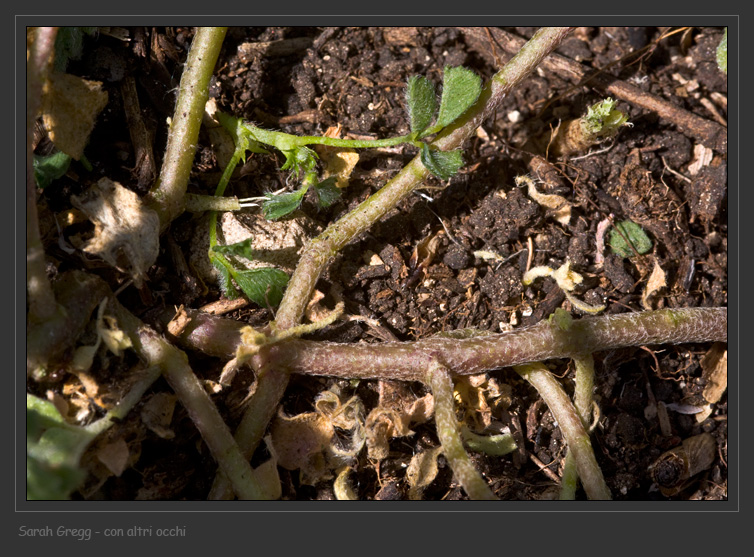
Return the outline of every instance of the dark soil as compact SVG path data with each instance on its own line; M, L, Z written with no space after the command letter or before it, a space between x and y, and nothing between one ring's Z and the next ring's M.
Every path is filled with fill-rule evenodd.
M520 280L528 265L561 266L567 259L585 278L577 296L592 304L606 303L608 313L643 310L642 296L655 263L666 273L667 286L649 300L652 308L727 306L727 153L717 149L711 162L693 175L690 169L699 139L654 113L617 99L633 126L624 128L615 141L594 147L592 155L542 163L529 150L563 120L580 116L588 106L606 97L605 92L541 69L505 99L498 111L464 147L465 168L446 185L434 179L336 256L317 288L327 294L339 287L348 313L373 319L377 328L355 320L338 323L310 337L343 342L379 342L392 336L405 341L465 327L494 331L536 323L560 307L571 308L551 278L525 288ZM382 138L408 132L402 86L411 75L420 74L440 84L444 66L465 65L486 78L495 72L495 61L511 58L492 34L473 35L458 28L341 28L273 27L229 29L210 92L223 110L265 126L296 134L317 135L338 124L349 135ZM665 500L647 470L662 453L701 431L714 434L718 450L713 466L697 475L673 499L727 499L727 394L701 424L694 415L667 409L670 430L662 431L655 407L661 403L680 409L700 403L702 361L710 344L629 349L596 355L596 394L600 415L592 437L596 456L616 500ZM135 78L144 121L152 135L158 170L180 73L194 31L189 28L130 28L130 43L102 35L87 42L87 56L69 67L69 72L104 82L110 98L86 153L95 171L64 179L44 197L53 211L65 210L68 197L105 175L143 194L152 183L132 150L120 89L126 75ZM667 28L578 28L557 52L591 69L595 68L706 120L727 119L727 81L713 61L722 28L696 28L662 38ZM143 426L137 415L118 426L137 458L121 476L89 480L77 499L205 499L214 477L214 463L185 412L179 406L170 427L176 436L165 440ZM553 498L566 449L556 424L534 390L506 368L487 374L511 393L506 400L491 406L491 425L509 428L520 441L518 451L503 458L472 453L476 465L502 500ZM415 453L439 445L432 421L413 426L414 435L393 439L388 457L376 465L363 452L353 464L352 484L360 499L407 499L406 467ZM222 296L213 284L205 293L198 282L177 276L173 257L163 241L164 252L150 275L151 306L132 288L119 299L144 320L180 304L197 308ZM323 226L341 216L380 187L417 153L411 148L363 154L342 200L326 211L305 203L303 210ZM652 237L654 247L648 255L623 260L605 248L604 264L598 264L597 230L604 219L636 221ZM254 155L227 192L238 197L260 195L284 186L280 157ZM540 192L563 195L573 206L570 223L560 224L513 182L518 174L541 178ZM335 382L323 378L294 377L282 405L288 415L312 411L314 397ZM206 137L201 136L190 191L211 194L222 171ZM298 472L280 469L285 499L333 499L333 480L302 486ZM231 427L236 425L248 380L240 379L214 399ZM442 457L438 476L423 494L429 500L465 498ZM377 403L377 382L340 383L345 393L359 395L368 411ZM188 258L192 217L186 214L173 223L169 235ZM201 378L216 380L224 362L191 353L193 369ZM269 311L250 305L229 316L255 324L269 319ZM53 237L47 250L66 268L83 266L79 256L60 252ZM412 256L420 242L437 235L436 248L419 266ZM572 386L572 365L567 361L548 362L569 390ZM482 259L473 253L480 250L497 253L502 260ZM238 45L272 41L265 51ZM526 39L534 28L505 29ZM43 388L63 389L67 377ZM264 461L268 454L260 449L253 464ZM415 383L413 393L422 397L425 387ZM153 390L169 392L167 385L158 381Z

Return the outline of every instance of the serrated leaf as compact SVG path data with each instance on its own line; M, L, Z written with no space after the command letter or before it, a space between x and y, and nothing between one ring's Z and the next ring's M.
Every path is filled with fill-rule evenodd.
M481 78L473 72L463 67L447 67L444 69L443 88L439 113L435 127L441 129L453 122L467 110L478 98L481 92L482 86Z
M341 196L341 192L337 185L337 176L332 176L315 185L315 191L317 195L319 208L327 208L338 200Z
M446 180L456 174L463 165L463 160L461 150L445 151L440 151L435 149L431 149L427 143L422 144L421 159L424 166L434 175L443 180Z
M34 175L36 183L40 188L44 188L48 186L54 181L65 175L70 165L71 157L62 151L56 151L55 153L45 156L40 156L34 155L33 162Z
M300 206L307 188L302 188L296 191L273 196L268 194L268 200L263 203L262 208L265 218L269 220L277 220L293 212Z
M406 98L409 116L411 131L418 134L425 130L431 122L437 108L437 104L434 85L427 78L420 76L413 76L408 80L406 94Z
M250 300L263 307L272 306L277 306L282 299L284 289L287 285L289 277L285 272L275 268L267 267L241 271L233 271L233 278L244 293Z

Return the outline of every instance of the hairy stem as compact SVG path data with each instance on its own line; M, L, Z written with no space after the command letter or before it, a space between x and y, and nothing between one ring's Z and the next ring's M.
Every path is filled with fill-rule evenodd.
M544 365L540 363L517 366L513 366L515 370L525 379L534 386L549 408L558 424L567 443L569 451L573 456L583 486L589 499L596 500L611 500L611 495L595 457L588 434L582 423L581 418L560 384Z
M196 31L181 79L174 115L169 132L164 160L159 178L147 196L147 204L159 214L161 231L165 229L184 209L184 199L192 166L203 115L209 92L209 84L227 29L223 27L200 27Z
M435 359L450 368L455 375L472 375L498 368L556 358L570 358L579 355L632 346L727 341L727 308L682 308L602 316L592 316L574 320L566 330L553 323L543 321L533 326L503 333L459 339L438 336L411 342L391 342L376 344L344 344L294 339L263 347L252 361L256 369L269 362L293 373L367 379L384 379L422 381L431 361ZM240 333L243 323L196 312L188 312L195 319L176 339L184 345L227 359L234 357L240 342Z
M283 395L288 383L288 373L274 369L270 378L262 380L271 370L263 369L259 372L258 387L254 394L254 402L245 413L234 437L238 446L242 448L245 459L250 460L265 432L267 425L274 416L275 409ZM224 473L218 473L216 477L208 498L212 500L224 500L232 498L233 493L231 484L227 477Z
M435 401L435 420L437 432L442 446L443 453L448 461L456 478L464 490L472 500L498 500L474 466L463 445L460 429L454 410L453 385L450 371L444 366L436 362L432 362L427 373L426 381L432 391Z

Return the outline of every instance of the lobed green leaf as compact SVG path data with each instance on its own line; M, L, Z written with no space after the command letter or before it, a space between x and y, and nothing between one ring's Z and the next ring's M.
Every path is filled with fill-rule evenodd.
M444 70L443 87L438 118L435 128L441 129L449 125L464 113L478 99L482 89L482 79L469 69L462 67L446 67Z
M277 220L295 211L300 205L308 188L302 188L298 190L273 196L268 194L267 199L262 206L263 213L266 219L271 220Z
M239 271L233 271L233 277L235 281L247 297L252 301L263 307L279 305L288 282L289 278L287 274L281 270L270 267Z
M318 204L320 208L327 208L338 200L341 196L341 190L336 186L337 176L332 176L315 185L315 192L317 195Z

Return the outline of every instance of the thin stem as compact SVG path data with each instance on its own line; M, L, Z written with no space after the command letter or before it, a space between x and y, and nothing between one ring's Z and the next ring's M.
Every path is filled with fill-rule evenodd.
M513 366L515 370L525 379L534 386L549 408L558 424L567 443L569 451L573 456L582 483L589 499L596 500L611 500L611 495L595 457L588 434L582 423L581 418L560 384L544 365L540 363L517 366Z
M223 27L200 27L196 31L181 79L174 115L169 132L164 160L159 178L147 196L148 205L158 213L162 230L166 229L169 224L184 211L184 199L192 166L203 115L209 92L209 84L227 29Z
M435 401L435 420L437 432L441 443L443 452L455 475L464 490L472 500L498 500L474 466L463 445L459 426L454 409L453 384L450 371L444 366L436 362L432 362L427 373L426 381L431 388Z
M585 428L589 429L589 418L592 406L594 383L594 357L590 354L584 354L573 358L576 369L575 374L574 404ZM569 448L565 459L561 483L560 500L574 500L578 481L578 473L575 460L572 452Z

